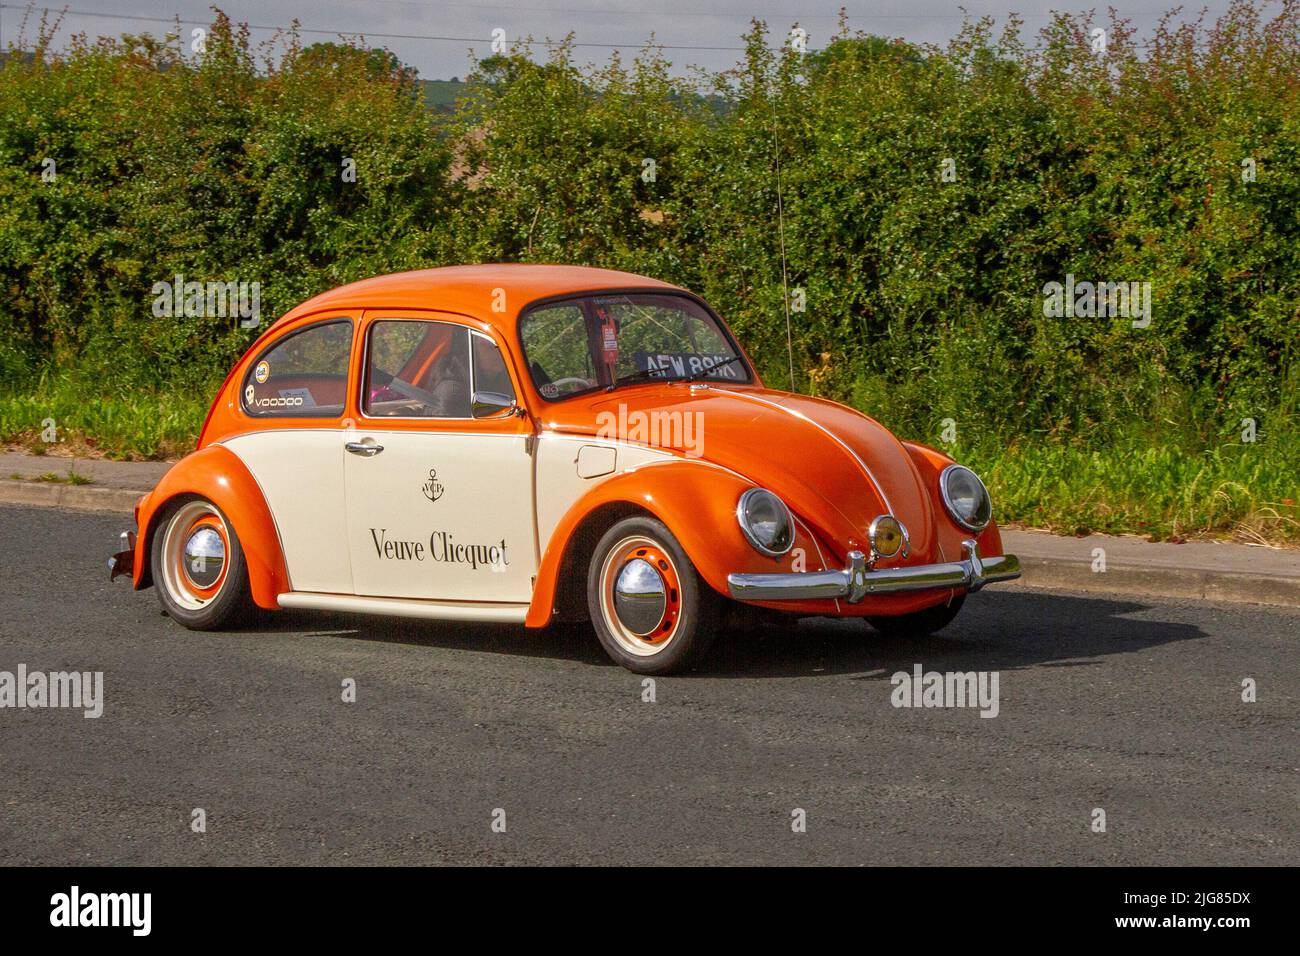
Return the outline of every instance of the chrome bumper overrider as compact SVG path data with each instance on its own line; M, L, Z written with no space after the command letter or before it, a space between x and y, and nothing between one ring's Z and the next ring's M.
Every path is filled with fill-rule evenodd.
M990 583L1014 579L1020 576L1020 565L1017 556L1007 554L981 560L975 540L968 539L962 542L963 560L938 564L870 570L865 554L858 551L849 552L849 566L842 570L790 573L731 574L728 578L729 590L732 597L739 600L757 601L813 600L846 598L849 603L857 603L870 595L937 589L961 588L973 592Z
M108 564L110 571L110 581L122 575L131 575L133 570L136 541L135 533L131 531L121 532L120 540L125 549L118 552L109 559Z

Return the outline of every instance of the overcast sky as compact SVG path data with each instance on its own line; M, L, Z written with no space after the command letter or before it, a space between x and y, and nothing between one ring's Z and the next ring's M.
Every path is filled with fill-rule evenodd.
M850 28L918 42L943 42L959 28L964 14L953 0L848 0L713 0L707 4L691 0L487 0L481 3L431 0L218 0L217 4L235 19L259 27L287 26L295 17L302 27L304 43L328 39L337 34L365 34L369 45L387 47L429 79L466 75L471 48L481 57L489 54L493 29L500 28L509 39L525 36L558 39L573 31L582 61L603 62L610 53L609 45L625 45L631 54L653 36L658 44L697 49L667 49L666 54L680 73L689 63L717 70L735 64L738 54L734 49L751 16L767 20L773 31L784 36L795 22L808 31L810 48L820 47L835 28L840 6L847 8ZM68 0L59 39L83 31L94 37L129 32L166 33L168 24L154 21L179 16L186 25L210 22L212 0ZM1001 21L1013 9L1025 19L1025 32L1033 32L1046 23L1052 10L1105 12L1107 4L1059 0L1024 0L1004 4L991 0L967 0L962 4L972 15L991 14ZM1145 34L1173 4L1158 0L1120 0L1113 5ZM15 39L24 10L22 0L0 0L4 41ZM1227 0L1209 0L1210 20L1227 7ZM37 0L37 7L64 8L52 0ZM1184 9L1194 15L1203 5L1193 3ZM269 37L270 31L254 30L254 39ZM1269 3L1267 11L1275 14L1281 4Z

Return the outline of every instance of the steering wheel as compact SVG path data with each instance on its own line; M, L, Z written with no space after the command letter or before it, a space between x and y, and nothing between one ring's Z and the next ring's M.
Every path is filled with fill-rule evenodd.
M372 380L377 381L381 387L409 399L420 402L436 410L441 401L434 394L404 381L376 368L371 371ZM372 401L379 397L377 392L371 396Z
M576 376L568 376L553 381L546 384L554 386L558 389L562 386L571 384L579 386L584 389L593 387L595 384L592 380Z

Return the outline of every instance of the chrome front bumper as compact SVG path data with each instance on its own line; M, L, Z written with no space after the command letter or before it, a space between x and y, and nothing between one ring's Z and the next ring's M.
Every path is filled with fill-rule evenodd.
M732 574L727 578L731 597L744 601L774 601L836 599L843 598L854 605L870 595L915 591L960 588L973 592L990 583L1014 579L1020 576L1020 565L1017 556L1007 555L981 559L975 541L969 539L962 542L963 559L955 562L875 570L870 569L865 555L858 551L850 552L846 569L796 573Z

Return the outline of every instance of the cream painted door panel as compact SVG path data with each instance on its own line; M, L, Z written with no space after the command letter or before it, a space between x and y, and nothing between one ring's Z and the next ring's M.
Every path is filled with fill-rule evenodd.
M384 447L380 453L364 454L345 453L344 473L348 507L348 544L352 561L354 592L362 596L416 598L461 601L530 602L536 566L532 489L532 460L526 450L524 435L413 430L358 430L352 440Z
M673 457L668 452L640 445L590 437L561 435L552 432L543 434L538 443L537 460L537 523L540 551L544 555L556 527L572 506L585 494L604 481L641 464Z
M245 463L263 491L280 536L292 589L298 591L350 594L353 589L347 534L347 515L344 496L344 432L337 429L264 430L230 439L222 443Z

